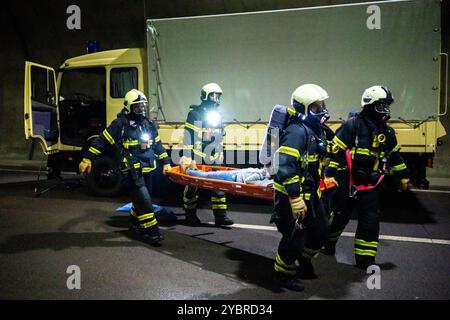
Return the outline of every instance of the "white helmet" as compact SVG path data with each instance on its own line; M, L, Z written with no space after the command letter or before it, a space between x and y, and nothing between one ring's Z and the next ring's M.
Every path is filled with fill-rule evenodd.
M145 117L145 108L147 107L148 101L145 95L145 94L138 90L134 89L132 89L126 93L124 101L124 105L127 107L130 112L140 115L144 115Z
M291 97L291 105L295 107L296 103L301 110L296 110L302 113L306 112L309 105L317 101L322 101L328 99L329 97L327 93L324 89L317 85L313 84L304 84L295 89Z
M388 105L392 104L394 100L393 96L389 89L384 86L376 85L366 89L365 90L361 98L361 107L366 107L364 106L370 105L376 102L384 103Z
M218 84L214 83L207 83L209 84L205 84L202 88L201 95L201 100L206 101L207 101L210 97L212 102L219 103L220 101L220 96L221 96L223 92L221 88ZM211 92L217 94L213 96L210 96Z

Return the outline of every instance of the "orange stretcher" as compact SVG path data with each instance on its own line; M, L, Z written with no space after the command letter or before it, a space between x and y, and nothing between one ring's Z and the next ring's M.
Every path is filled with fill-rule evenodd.
M182 185L188 185L194 187L205 189L222 191L226 193L248 197L257 198L268 200L273 200L274 190L272 186L266 186L228 181L213 179L209 179L195 176L191 176L185 173L182 173L179 166L176 166L166 173L173 182ZM237 170L237 168L205 165L197 165L198 169L205 172L214 171L222 171ZM320 189L325 191L325 186L322 179L320 182ZM335 186L334 184L332 185L327 185L326 188L330 189Z
M260 186L261 185L243 183L198 177L189 175L181 172L180 167L176 166L171 169L167 174L172 181L178 184L191 186L205 189L221 191L231 194L263 199L272 200L274 192L272 187ZM237 170L237 168L205 165L197 165L197 169L205 172L214 171L222 171Z

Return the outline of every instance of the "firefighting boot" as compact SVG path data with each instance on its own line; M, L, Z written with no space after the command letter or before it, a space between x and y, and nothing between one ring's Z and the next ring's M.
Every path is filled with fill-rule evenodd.
M227 212L214 212L215 221L215 225L218 226L229 226L234 224L234 221L229 218L226 213Z
M133 208L132 208L129 215L129 221L130 225L129 230L135 233L138 233L139 231L139 225L138 227L139 222L136 216L135 215Z
M201 222L196 213L196 210L186 210L186 222L191 225L200 225L201 223Z
M368 267L372 265L376 265L375 260L375 258L371 256L367 256L357 255L355 253L356 267L362 270L366 271Z
M323 247L320 252L326 255L331 256L335 255L336 249L336 242L327 242Z
M131 223L129 230L140 238L145 242L149 244L156 244L164 240L164 238L160 232L158 226L153 226L149 228L145 229L140 228L138 225L132 224Z
M299 291L304 291L304 284L297 278L296 277L287 275L280 272L276 272L276 279L280 287L288 289L294 291L301 292Z
M299 266L297 274L297 277L301 279L315 279L319 277L315 274L313 265L310 259L301 256L298 258Z
M162 234L160 232L158 226L155 225L148 228L143 233L143 237L145 242L151 244L156 244L164 240L164 238Z

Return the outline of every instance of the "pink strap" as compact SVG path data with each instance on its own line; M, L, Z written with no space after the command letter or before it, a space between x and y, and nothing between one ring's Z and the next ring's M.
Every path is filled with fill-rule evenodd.
M349 183L351 189L354 185L354 182L352 174L352 161L351 154L349 149L346 149L345 151L347 162L347 167L349 174ZM356 187L356 191L364 191L373 189L377 187L381 182L384 178L385 174L381 174L379 178L375 185L364 185L354 186Z
M352 163L351 154L349 149L346 149L345 151L347 163L347 168L350 174L351 177L352 167Z

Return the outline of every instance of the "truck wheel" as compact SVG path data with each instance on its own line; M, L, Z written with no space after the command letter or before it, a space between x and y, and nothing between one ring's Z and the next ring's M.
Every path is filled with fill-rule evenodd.
M99 196L109 197L117 195L121 192L124 180L124 176L120 170L116 162L111 157L107 156L102 156L94 160L92 164L92 170L90 174L86 176L86 181L88 192L94 195Z

